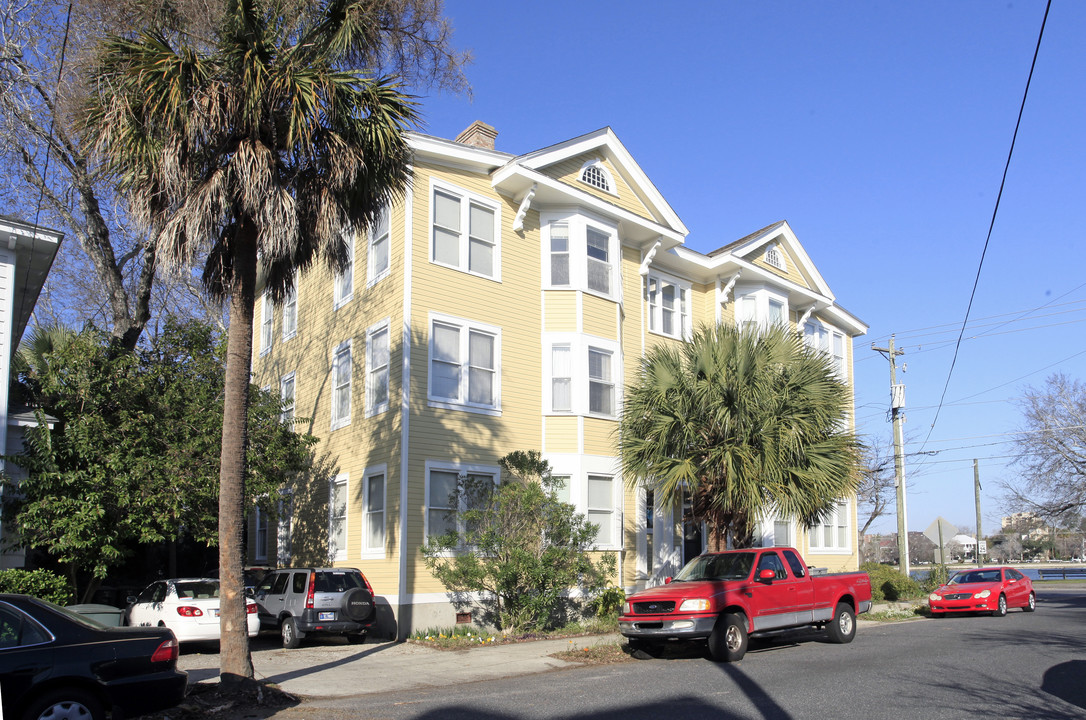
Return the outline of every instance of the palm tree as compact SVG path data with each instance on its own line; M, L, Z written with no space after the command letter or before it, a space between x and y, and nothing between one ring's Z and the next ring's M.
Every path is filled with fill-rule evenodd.
M656 345L643 359L633 382L626 388L619 429L619 446L623 470L630 483L652 489L656 499L680 508L685 498L691 500L693 517L710 525L709 549L722 550L730 537L734 547L750 546L757 520L769 511L792 517L807 527L818 522L843 498L854 492L858 481L857 462L858 440L846 428L849 392L824 353L806 347L799 335L779 325L762 329L724 324L699 329L688 343Z
M345 268L354 231L371 226L384 206L404 190L409 177L406 129L417 121L414 103L390 77L371 77L362 69L381 52L375 3L367 0L227 0L222 22L209 45L193 45L191 37L172 33L165 27L150 27L129 38L108 38L95 69L84 126L129 200L131 214L151 231L161 263L184 269L197 257L206 257L202 280L211 297L230 304L221 459L219 536L222 601L221 681L252 679L241 571L247 409L258 264L274 301L280 302L293 286L295 275L322 257L333 270Z

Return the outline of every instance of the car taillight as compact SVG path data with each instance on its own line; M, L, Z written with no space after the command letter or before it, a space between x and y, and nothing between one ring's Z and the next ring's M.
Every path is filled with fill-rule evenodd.
M314 572L310 574L305 607L308 609L314 609L314 602L316 579L316 573Z
M183 617L198 617L203 615L202 610L196 607L190 606L181 606L177 607L177 614Z
M176 661L179 655L179 644L175 638L171 638L162 642L154 652L151 657L151 662L171 662Z
M246 610L247 614L257 614L257 605L254 603L248 603L246 606Z

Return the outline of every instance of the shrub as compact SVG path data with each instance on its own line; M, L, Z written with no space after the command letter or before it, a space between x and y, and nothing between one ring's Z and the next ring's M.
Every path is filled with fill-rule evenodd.
M62 606L71 603L72 593L67 581L64 577L45 569L32 570L14 569L0 570L0 592L30 595Z
M602 619L611 619L615 618L619 615L626 598L625 594L622 588L610 586L600 592L593 603L596 616Z
M922 590L926 593L930 593L940 586L947 583L952 573L946 564L937 564L932 566L931 570L928 576L922 583Z
M877 601L894 601L902 599L922 597L923 591L919 584L893 567L871 562L861 565L861 570L866 572L870 575L872 590L872 600Z
M589 603L604 589L616 566L614 554L604 553L597 557L593 550L597 528L571 505L558 500L558 480L551 476L548 464L537 451L515 452L499 460L508 478L496 488L488 476L462 475L448 502L449 511L450 530L440 537L430 537L421 551L426 568L452 593L481 593L485 624L509 631L536 631L552 629L561 620L569 589L578 588Z

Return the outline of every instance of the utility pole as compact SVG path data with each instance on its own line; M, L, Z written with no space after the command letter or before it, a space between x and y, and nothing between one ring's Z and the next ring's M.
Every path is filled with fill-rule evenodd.
M974 472L975 505L976 509L976 546L975 550L976 556L976 560L978 567L983 565L981 550L982 535L981 524L981 488L979 470L979 461L975 458L973 462Z
M887 348L879 348L872 343L872 350L883 354L888 358L890 365L891 409L894 439L895 463L895 475L899 560L901 572L907 576L910 574L907 521L903 429L904 385L896 383L896 357L905 353L902 349L895 349L894 340L895 336L891 335Z

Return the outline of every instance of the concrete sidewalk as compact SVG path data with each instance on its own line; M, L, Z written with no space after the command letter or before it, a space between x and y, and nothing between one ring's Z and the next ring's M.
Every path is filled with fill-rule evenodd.
M383 642L358 645L342 644L339 638L320 640L293 651L281 648L277 637L259 637L250 642L256 677L276 684L287 692L304 697L338 697L430 687L437 687L516 676L578 666L549 656L567 650L621 642L621 635L610 634L569 639L542 640L453 651L435 649L412 643ZM183 649L177 666L189 673L189 683L218 682L219 654L212 649Z
M551 670L576 667L581 663L563 661L549 656L563 651L624 642L620 634L607 634L566 639L539 640L453 651L436 649L413 643L374 642L351 646L342 638L318 639L295 650L282 649L278 636L265 635L251 640L252 655L256 677L276 684L287 692L304 697L343 697L382 692L438 687L538 673ZM218 682L219 656L214 647L184 647L177 666L189 673L189 683ZM860 617L857 629L876 624ZM879 603L872 610L887 610L891 605Z

